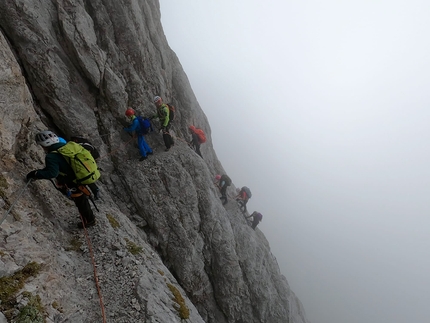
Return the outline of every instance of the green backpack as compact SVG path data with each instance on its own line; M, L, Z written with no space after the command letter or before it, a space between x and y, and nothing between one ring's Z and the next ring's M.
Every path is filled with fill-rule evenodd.
M91 184L95 182L99 179L100 175L97 165L94 159L89 151L84 148L79 144L72 141L69 141L68 143L56 150L64 157L72 168L75 174L76 178L74 181L75 183L84 185Z

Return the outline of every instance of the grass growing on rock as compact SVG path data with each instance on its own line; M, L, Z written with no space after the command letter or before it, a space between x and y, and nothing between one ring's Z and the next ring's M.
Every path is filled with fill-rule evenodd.
M178 304L177 308L175 305L175 307L178 312L179 317L182 319L188 319L190 315L189 310L185 303L185 301L180 292L175 286L169 283L166 284L174 296L173 300Z
M70 245L67 247L65 247L65 250L68 251L79 251L82 245L82 242L77 237L73 237L70 241Z
M110 214L107 214L106 216L111 226L111 227L115 229L120 227L120 225L118 221Z
M0 175L0 196L6 203L6 194L5 190L8 188L8 184L5 177L2 175Z
M133 242L127 239L125 239L126 243L127 249L131 254L136 255L140 253L142 251L142 247L141 247L137 245Z
M28 299L28 303L24 307L20 309L19 313L14 321L14 322L19 323L46 323L45 316L45 310L41 302L40 296L38 295L33 296L30 292L24 292L22 295Z
M0 278L0 309L10 320L16 301L16 296L19 291L23 288L26 281L31 277L35 277L39 273L41 269L41 265L35 262L30 262L22 269L16 272L10 276L5 276Z

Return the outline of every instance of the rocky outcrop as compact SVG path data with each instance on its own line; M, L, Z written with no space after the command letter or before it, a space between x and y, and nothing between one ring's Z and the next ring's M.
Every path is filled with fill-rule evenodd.
M304 311L282 275L263 234L250 228L234 202L223 206L212 182L214 174L223 170L212 147L209 124L193 93L187 78L176 56L168 45L161 26L158 1L116 0L57 0L46 2L5 0L0 3L0 152L0 204L7 217L0 227L0 276L6 279L32 261L41 264L40 271L28 278L18 297L9 294L11 305L0 304L6 316L16 318L30 302L31 297L24 290L39 297L49 322L101 322L99 299L94 283L91 250L93 252L108 322L179 322L185 318L190 322L277 322L306 323ZM78 133L89 137L100 149L102 202L98 203L97 226L88 229L90 246L83 232L76 229L77 212L74 206L47 181L37 181L27 186L24 180L27 171L43 167L44 155L33 139L35 132L50 128L65 138ZM174 130L176 145L168 152L164 152L161 136L154 132L146 138L156 153L147 160L140 162L134 143L121 129L125 125L124 112L129 105L148 117L155 112L151 100L154 95L160 95L177 108ZM205 130L208 140L202 147L203 160L189 148L187 128L191 123Z

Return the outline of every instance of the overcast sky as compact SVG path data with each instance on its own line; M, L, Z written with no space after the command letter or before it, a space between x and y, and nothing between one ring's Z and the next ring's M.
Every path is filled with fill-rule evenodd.
M324 1L254 0L160 0L163 26L170 45L178 55L200 104L209 119L214 145L219 158L236 186L249 186L254 194L247 209L260 211L264 217L259 227L266 235L283 273L304 305L308 319L313 323L430 323L430 197L430 39L430 1L328 0Z

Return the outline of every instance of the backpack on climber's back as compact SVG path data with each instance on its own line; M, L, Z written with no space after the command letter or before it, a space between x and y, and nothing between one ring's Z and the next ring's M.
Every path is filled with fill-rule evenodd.
M224 174L224 175L221 176L220 181L224 181L225 182L227 186L230 186L232 182L232 181L229 176Z
M93 157L90 152L77 143L69 140L69 142L55 151L61 154L66 160L74 171L76 177L74 182L79 185L84 185L91 184L95 182L99 179L100 175L97 165Z
M169 109L169 122L173 121L175 117L175 108L174 106L170 104L166 104Z
M201 144L206 142L206 137L204 131L201 129L196 128L195 130L195 134L197 135L199 143Z
M262 215L261 213L257 213L255 216L255 219L259 220L257 221L262 221L263 216Z
M251 198L252 196L252 194L249 188L245 186L246 187L241 188L244 190L242 191L245 191L248 198Z
M141 116L137 116L137 118L139 122L140 129L140 133L144 135L149 133L153 131L153 128L151 123L149 119L148 118L144 118Z

